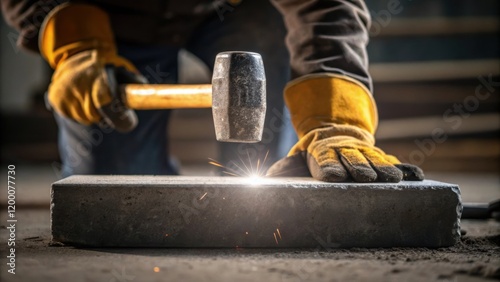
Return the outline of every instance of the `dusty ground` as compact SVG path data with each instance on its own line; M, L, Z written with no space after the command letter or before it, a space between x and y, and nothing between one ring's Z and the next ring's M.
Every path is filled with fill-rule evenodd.
M314 249L310 250L254 249L81 249L50 244L50 216L48 210L22 210L18 215L18 221L16 259L16 274L12 275L7 272L4 246L2 250L2 262L0 269L1 281L192 281L482 281L486 279L500 279L500 222L491 221L463 221L463 228L467 233L456 247L436 249L354 249L336 250ZM0 232L1 238L7 238L7 231L3 225ZM157 267L158 272L153 271Z

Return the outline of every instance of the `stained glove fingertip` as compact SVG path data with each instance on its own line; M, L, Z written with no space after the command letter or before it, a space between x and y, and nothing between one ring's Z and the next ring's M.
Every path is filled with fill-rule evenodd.
M417 166L416 166L409 164L404 163L402 164L396 164L395 167L396 167L401 170L401 171L403 175L403 180L412 181L421 181L425 179L424 171Z
M395 183L400 182L403 178L403 174L401 170L394 166L389 164L381 166L379 165L377 166L372 163L371 165L378 175L377 182L384 182Z
M318 180L328 182L344 182L349 180L350 176L343 166L338 162L332 162L328 164L321 166L318 163L315 158L310 155L308 155L307 159L307 163L312 177Z

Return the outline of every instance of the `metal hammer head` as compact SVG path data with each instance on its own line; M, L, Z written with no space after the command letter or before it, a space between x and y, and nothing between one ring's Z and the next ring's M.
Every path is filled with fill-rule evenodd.
M217 140L227 142L239 142L248 143L261 141L266 110L266 81L264 68L261 56L257 53L236 51L234 52L224 52L217 55L215 61L212 82L212 109Z

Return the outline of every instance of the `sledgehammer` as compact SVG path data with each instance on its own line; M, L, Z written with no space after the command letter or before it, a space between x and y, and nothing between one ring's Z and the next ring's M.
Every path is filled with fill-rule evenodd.
M217 141L250 143L260 141L262 136L266 109L266 81L264 68L261 56L257 53L236 51L219 53L215 60L212 80L212 84L185 85L165 84L126 84L120 86L120 99L126 108L140 110L163 109L196 108L212 108ZM132 128L136 125L126 125Z

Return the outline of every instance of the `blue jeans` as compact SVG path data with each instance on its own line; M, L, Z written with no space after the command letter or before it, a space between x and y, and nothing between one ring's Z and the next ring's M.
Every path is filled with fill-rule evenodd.
M252 51L262 54L265 67L267 82L267 112L262 142L254 144L221 143L219 160L222 164L231 167L242 158L247 160L250 155L252 160L261 159L269 152L267 164L270 164L283 156L296 140L288 115L284 109L282 94L284 86L289 79L289 57L284 42L285 32L282 17L268 1L245 1L231 11L222 11L202 24L183 48L196 56L212 70L216 54L223 51ZM64 177L74 174L156 174L160 175L177 174L177 170L170 160L167 135L170 110L151 110L147 111L136 111L140 123L131 133L123 134L95 126L85 126L68 119L55 115L59 128L59 149L62 161L62 173ZM180 48L172 46L148 46L118 42L118 51L120 55L130 60L151 83L178 83L178 67L177 58Z

